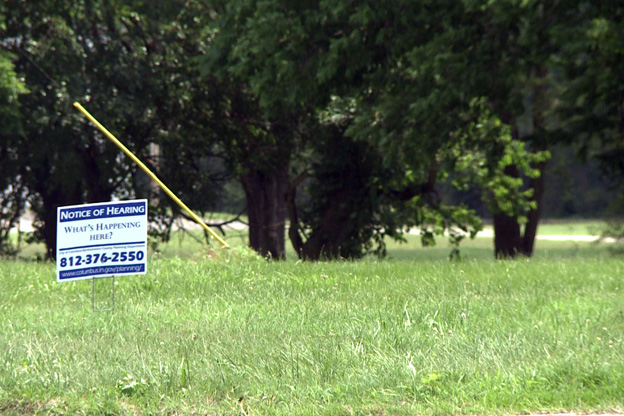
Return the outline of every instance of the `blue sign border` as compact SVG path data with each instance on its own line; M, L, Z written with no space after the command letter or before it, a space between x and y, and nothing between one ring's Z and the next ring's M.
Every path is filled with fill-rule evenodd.
M88 204L77 206L57 207L57 226L60 230L61 225L77 221L83 221L87 223L91 221L108 220L121 217L143 217L145 237L136 236L130 241L123 241L127 236L120 238L121 241L114 243L86 244L75 241L78 245L71 247L59 247L59 233L57 229L57 282L63 282L101 277L108 277L135 274L145 274L147 266L147 200L122 201ZM119 252L128 250L128 248L134 251L143 252L141 260L137 259L133 262L131 257L129 263L114 263L68 268L64 265L65 270L60 270L61 253L63 258L71 260L73 250L77 250L76 257L85 256L90 253L105 253L112 250ZM71 245L71 241L63 240L64 245ZM73 266L79 266L79 262Z

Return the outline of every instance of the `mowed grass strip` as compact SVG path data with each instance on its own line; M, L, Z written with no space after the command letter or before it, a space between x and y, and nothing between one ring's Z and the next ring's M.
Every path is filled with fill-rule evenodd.
M147 276L117 278L114 312L91 312L91 281L55 284L54 265L4 261L0 266L0 410L8 414L290 414L342 415L347 414L502 414L573 411L578 412L615 411L624 409L624 262L620 259L567 259L559 261L490 261L450 262L376 261L315 263L267 262L243 250L234 250L215 259L152 259ZM109 301L110 279L97 281L96 303Z

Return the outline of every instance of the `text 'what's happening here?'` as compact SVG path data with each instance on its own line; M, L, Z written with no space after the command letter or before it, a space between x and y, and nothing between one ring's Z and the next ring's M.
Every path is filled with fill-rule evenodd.
M147 200L134 200L61 207L57 210L57 281L65 281L131 274L142 274L146 273L147 241Z

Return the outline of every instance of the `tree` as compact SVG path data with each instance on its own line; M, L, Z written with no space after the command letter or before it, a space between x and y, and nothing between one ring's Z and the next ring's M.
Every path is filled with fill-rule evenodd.
M438 178L447 174L445 168L453 163L458 148L479 150L489 144L457 133L469 125L460 121L474 110L471 106L476 98L487 97L492 107L498 98L487 93L511 88L512 82L502 76L493 80L486 75L504 53L506 45L489 38L491 13L453 1L432 9L418 3L366 2L360 5L328 3L296 3L284 2L229 2L214 45L213 68L222 67L226 78L256 99L266 126L288 126L286 136L272 135L269 148L281 155L281 163L288 167L294 154L306 154L317 163L300 166L289 187L290 235L296 250L304 257L317 258L322 250L331 256L363 250L385 233L399 237L402 227L417 224L428 230L424 208L438 213L435 230L442 232L461 218L459 226L474 231L475 220L466 221L466 215L451 215L436 202L419 205L416 201L432 201L426 195ZM332 106L345 105L337 111L346 114L341 125L329 126L319 123L319 114ZM308 189L311 203L307 210L296 206L295 187L316 179ZM358 188L359 197L367 196L367 204L359 203L361 218L353 221L358 215L349 211L347 194L355 198L354 188ZM379 221L380 213L394 213L395 222ZM411 201L411 216L405 216L399 206ZM518 180L506 181L509 194L518 188ZM348 157L360 163L341 164ZM486 168L498 172L498 162Z
M520 3L504 2L490 6L491 19L500 35L507 38L507 45L496 66L498 75L506 77L508 84L507 91L494 99L498 114L511 128L513 137L526 143L530 150L537 152L547 151L560 140L555 119L552 114L557 95L558 82L552 71L554 57L562 49L555 36L558 32L567 30L576 16L567 1L542 2L538 0ZM531 167L540 174L522 178L515 166L510 166L507 173L522 180L530 193L531 207L522 215L510 215L500 210L496 203L492 207L495 234L495 253L497 257L532 256L544 192L546 160L540 157ZM526 223L522 232L522 222Z
M289 237L301 258L357 257L371 250L384 253L383 236L399 238L406 228L420 226L425 241L455 227L474 235L481 223L469 209L444 205L435 194L436 184L457 171L456 187L479 186L495 215L495 251L498 256L530 255L538 221L544 164L558 121L551 113L561 79L556 60L565 58L563 40L573 22L587 22L582 10L564 2L508 1L483 4L471 1L442 1L431 7L427 3L386 0L355 3L232 0L204 3L169 1L158 10L141 1L102 0L69 8L53 1L7 3L3 44L13 51L17 72L24 75L31 94L20 97L22 104L33 110L19 142L22 167L32 162L22 177L29 190L40 236L48 243L48 256L54 256L56 206L138 193L135 168L73 111L70 104L77 99L83 102L170 183L195 207L210 207L209 196L230 173L239 179L246 194L251 246L265 257L284 258L287 213L290 220ZM162 202L156 207L166 226L172 224L168 213L177 208ZM151 144L159 145L160 157L149 151ZM522 217L528 219L523 236L520 232Z
M347 133L360 140L376 140L392 162L407 165L424 181L430 166L439 165L438 171L444 173L456 168L457 150L480 156L470 158L474 165L472 170L482 172L472 176L480 187L487 186L486 197L494 211L497 234L495 249L497 256L511 256L521 251L518 220L528 210L532 225L539 220L538 201L527 205L526 198L539 198L540 192L520 192L522 173L529 174L536 185L540 184L539 172L525 162L532 161L541 167L547 154L538 152L544 148L533 146L538 153L533 155L517 142L519 138L515 132L516 114L525 111L518 103L518 90L522 88L524 54L516 51L524 40L520 23L527 14L522 5L497 3L487 6L466 2L441 2L433 10L419 3L370 2L358 7L343 6L334 8L349 25L342 25L341 35L331 41L328 68L334 68L334 73L353 74L344 84L360 86L350 93L358 103L358 113ZM492 118L510 127L511 137L507 138L504 129L489 129L487 141L466 133L474 128L474 121ZM535 229L528 226L526 253L530 253ZM493 177L506 178L496 181L488 179ZM352 66L344 70L345 61Z
M558 114L563 121L562 131L573 138L578 155L584 160L592 159L597 161L603 175L613 183L614 203L606 209L607 223L602 232L603 236L621 239L623 235L622 217L621 212L624 205L621 195L624 184L624 72L624 7L616 2L602 4L586 3L578 11L583 17L580 23L569 31L574 35L561 39L564 46L556 67L561 71L565 86Z
M24 207L25 193L22 172L17 162L19 152L17 144L19 137L22 132L21 123L22 118L18 100L18 96L26 92L24 85L18 78L11 60L12 56L0 50L0 255L10 253L12 249L9 239L9 233L19 219ZM3 24L3 6L0 6L0 29Z
M222 84L231 85L222 113L228 122L225 128L229 133L220 135L222 145L232 169L238 177L245 192L249 222L250 246L264 256L279 259L285 257L285 229L287 209L286 201L291 173L292 158L305 147L307 126L313 122L314 102L301 101L303 97L310 98L310 82L313 72L299 71L296 67L297 61L307 49L301 42L306 42L308 32L298 13L304 13L307 7L305 3L293 3L284 9L279 2L230 1L220 7L209 52L204 58L204 72L210 77L214 76ZM290 39L297 44L281 49L279 35L291 34Z
M184 136L189 130L179 129L180 117L193 115L187 111L171 112L175 108L187 109L192 105L189 91L182 91L189 84L181 63L184 51L179 41L183 36L183 28L169 23L178 16L170 12L180 10L182 2L168 2L164 9L155 10L142 2L131 3L102 0L94 2L66 5L53 1L27 2L11 1L6 4L6 29L3 33L3 44L14 53L16 71L24 76L25 82L31 93L20 98L21 106L29 109L30 116L24 120L23 134L19 140L19 165L25 168L24 180L27 187L30 205L36 215L36 236L46 243L48 258L54 258L56 239L56 206L111 200L112 195L132 195L136 168L120 156L118 149L97 132L71 107L74 101L80 101L112 131L117 132L125 143L144 159L149 160L149 145L166 136L170 138ZM160 167L173 171L175 167L164 163Z
M564 47L556 63L564 81L564 88L558 114L562 119L564 133L574 138L579 155L584 159L595 158L606 176L624 185L624 27L624 7L616 1L602 4L586 3L577 11L583 17L578 24L565 33L559 33L561 43Z
M356 141L345 135L344 126L329 124L316 131L314 144L304 171L300 176L301 184L307 185L298 191L304 195L304 201L296 198L297 189L302 187L296 180L289 189L288 205L290 222L289 237L300 258L311 260L326 258L358 258L372 250L381 255L385 253L384 235L400 239L400 231L413 216L411 198L402 198L393 183L398 176L397 169L384 167L382 156L375 147L363 142ZM431 196L434 188L422 189L421 195Z
M99 109L113 103L110 98L119 94L118 85L112 78L121 74L103 71L100 80L91 74L102 69L101 62L113 66L120 63L115 57L117 44L110 37L106 19L107 9L83 7L62 8L55 2L40 2L34 3L8 2L7 29L4 35L7 45L17 57L15 63L17 71L22 74L31 93L21 97L21 105L29 110L30 116L24 123L24 134L19 143L21 164L28 167L24 178L29 192L29 203L36 216L36 236L46 243L47 257L54 258L56 243L56 206L107 200L127 177L128 167L116 162L116 150L103 139L93 134L93 130L80 121L71 106L75 98L87 103L93 100L92 108Z

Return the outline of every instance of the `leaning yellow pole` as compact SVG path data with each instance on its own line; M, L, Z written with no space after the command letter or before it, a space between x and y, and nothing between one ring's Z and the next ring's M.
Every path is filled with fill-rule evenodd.
M142 169L152 180L156 182L161 189L171 198L192 218L220 243L224 247L229 247L229 245L221 238L197 215L188 207L136 156L121 142L101 124L78 102L74 102L74 106L86 116L102 133L116 145Z

